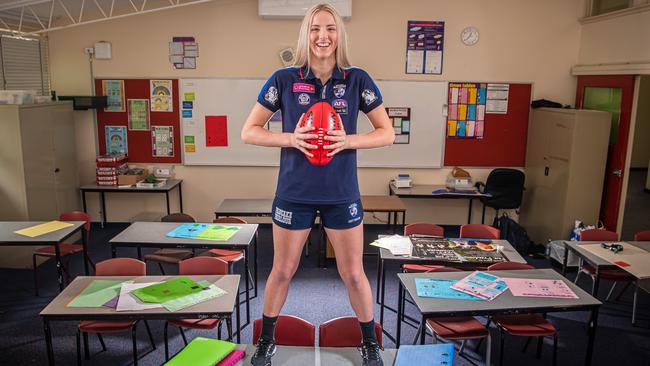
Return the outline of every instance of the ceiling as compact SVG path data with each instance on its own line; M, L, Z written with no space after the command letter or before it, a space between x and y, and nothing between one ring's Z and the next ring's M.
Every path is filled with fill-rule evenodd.
M0 30L4 30L24 34L36 34L90 23L184 6L207 2L215 0L0 0Z

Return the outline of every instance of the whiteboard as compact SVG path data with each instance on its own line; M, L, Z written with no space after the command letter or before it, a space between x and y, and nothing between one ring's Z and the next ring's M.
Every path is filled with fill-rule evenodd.
M245 121L256 100L258 94L266 80L258 79L196 78L198 79L180 79L180 105L192 99L191 118L188 114L188 108L180 108L183 160L184 165L255 166L279 166L280 149L248 145L241 142L240 133ZM411 107L410 144L395 144L388 147L358 151L358 167L436 168L442 167L446 125L446 118L443 114L447 98L447 82L437 81L399 81L379 80L377 84L382 94L385 107ZM227 146L206 147L206 116L227 116ZM358 124L358 133L366 133L372 130L371 124L363 113L359 113ZM194 147L188 149L187 142L194 140Z

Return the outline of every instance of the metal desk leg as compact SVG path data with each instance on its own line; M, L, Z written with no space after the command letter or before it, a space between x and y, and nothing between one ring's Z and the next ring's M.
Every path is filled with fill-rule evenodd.
M381 286L380 303L380 324L383 328L384 311L385 301L385 287L386 271L385 264L382 264ZM398 320L399 322L399 317Z
M86 235L85 228L81 230L82 237L81 239L83 252L84 272L87 277L89 275L89 271L88 264L90 260L88 254L87 247L88 243L86 241Z
M250 324L250 289L249 287L250 283L248 274L250 270L249 263L249 251L247 247L246 249L244 249L245 271L244 275L245 279L246 306L246 324Z
M424 345L425 344L426 328L426 319L423 315L421 319L420 338L420 345Z
M402 232L403 234L405 229L406 223L406 218L405 220L406 212L407 211L403 211L402 214Z
M401 322L402 314L404 310L402 305L403 301L402 297L403 295L403 290L402 292L403 287L402 283L398 279L398 310L396 316L397 316L396 321L396 341L395 339L396 348L399 348L400 344L401 336Z
M179 204L180 212L183 213L183 208L182 191L182 182L180 182L178 186L179 202Z
M46 349L48 360L48 365L53 366L54 364L54 357L52 341L51 329L50 328L49 323L50 322L45 319L43 319L45 337L46 345Z
M83 190L81 190L82 202L83 211L87 213L87 207L86 196L86 192Z
M593 350L594 348L595 334L597 327L598 312L598 308L596 307L592 310L589 324L588 339L586 355L585 364L587 366L591 365Z
M396 212L394 212L393 215L393 234L396 234L397 232L397 222L398 224L397 217L398 213Z
M236 302L235 306L236 312L236 316L237 334L237 343L239 344L241 340L241 324L240 307L239 296L240 295L236 296Z
M380 304L379 300L380 298L380 291L381 271L382 266L381 255L381 248L378 248L379 253L378 251L377 260L378 258L377 265L377 270L376 291L376 304Z
M632 325L634 326L636 322L636 315L638 296L638 291L639 287L638 282L641 280L637 280L636 282L635 280L635 288L633 296L633 300L632 319Z
M171 213L170 210L169 195L169 191L165 191L166 200L166 204L167 214L169 215Z
M100 192L100 196L101 214L101 226L103 229L107 222L107 215L105 201L105 192L101 191L103 192Z
M60 247L60 243L57 243L54 245L55 249L56 263L58 278L59 288L62 292L65 286L63 278L63 267L61 259Z
M228 334L228 338L231 343L233 339L232 319L232 315L231 315L227 317L226 318L227 330ZM239 343L239 342L240 341L236 342ZM239 333L238 336L239 338Z
M566 276L567 271L568 255L568 250L569 252L568 245L565 244L567 243L564 243L564 254L562 270L562 274L565 278ZM578 268L578 271L582 270L580 269L582 268Z
M258 237L258 231L256 231L253 239L254 247L254 280L253 278L254 286L254 294L253 298L256 298L258 295L258 253L259 249L258 244L259 246Z
M599 266L595 266L595 272L592 290L592 296L597 299L597 295L599 287L600 279L598 267Z
M471 224L472 208L473 198L470 198L469 200L468 217L468 224Z

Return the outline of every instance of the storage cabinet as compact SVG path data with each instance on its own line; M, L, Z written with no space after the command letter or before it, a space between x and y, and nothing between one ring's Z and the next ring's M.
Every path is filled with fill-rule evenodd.
M545 243L551 240L566 239L573 227L575 219L579 219L588 224L594 224L598 221L604 179L611 120L609 113L600 111L541 108L533 110L529 128L525 171L526 175L526 188L520 214L520 221L527 231L531 239L537 243Z

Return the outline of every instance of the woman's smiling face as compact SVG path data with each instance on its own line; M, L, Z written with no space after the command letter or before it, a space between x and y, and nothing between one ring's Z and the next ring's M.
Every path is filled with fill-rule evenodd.
M330 58L335 59L335 54L338 43L338 36L336 24L333 15L326 11L319 11L314 15L310 29L310 49L312 57L316 60L325 60Z

